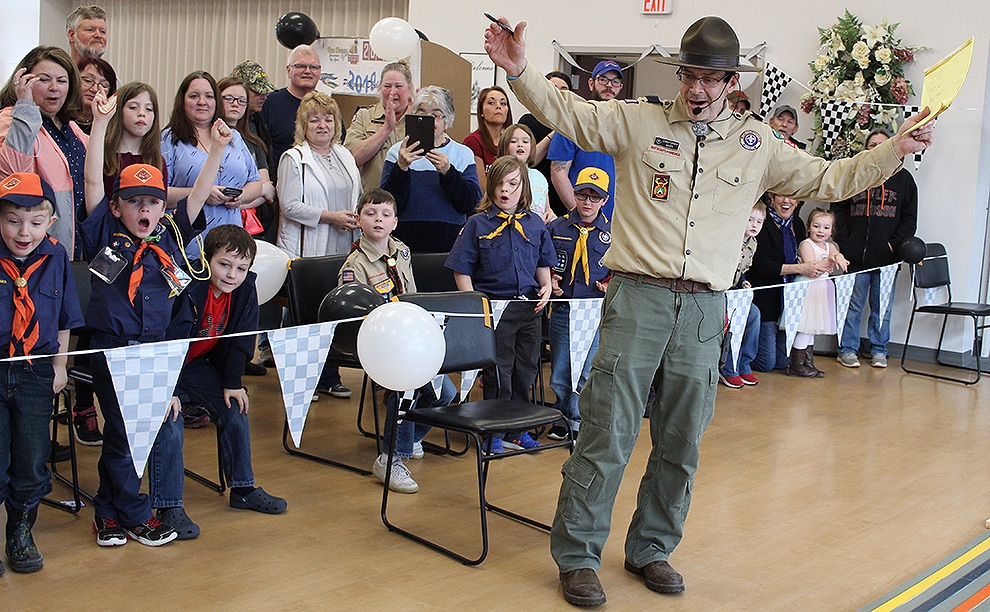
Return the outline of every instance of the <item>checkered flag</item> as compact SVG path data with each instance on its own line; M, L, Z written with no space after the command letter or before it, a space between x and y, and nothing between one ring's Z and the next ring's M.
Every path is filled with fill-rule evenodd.
M729 330L731 334L731 344L733 364L733 370L736 370L742 342L748 316L751 306L753 295L753 289L742 289L738 290L731 290L726 292L726 308L729 318Z
M327 357L337 322L327 322L279 329L269 332L269 340L279 376L288 425L294 444L298 448L312 398Z
M912 116L920 112L921 108L916 105L904 105L903 108L904 120L906 120ZM916 172L920 167L924 153L927 149L912 153L912 155ZM933 126L937 118L932 120Z
M783 310L781 314L780 325L786 332L786 350L789 352L792 346L802 314L804 299L806 295L810 281L800 281L785 284L783 288Z
M142 477L153 445L164 419L168 413L168 407L187 352L189 339L135 345L106 350L105 355L124 423L135 471L138 477Z
M824 149L827 158L832 158L832 145L835 139L841 135L844 122L849 113L853 107L852 102L827 99L822 102L821 107L822 125Z
M896 274L900 264L896 263L880 268L880 320L882 321L886 315L887 311L890 306Z
M763 87L761 97L760 111L765 117L769 117L772 110L776 102L783 91L792 80L792 78L774 65L766 61L763 77Z
M588 358L591 346L598 331L602 309L603 298L591 298L570 300L569 333L570 369L572 389L576 394L579 390L578 385L581 373Z
M938 287L932 287L930 288L925 288L924 291L925 306L930 306L938 304L942 304L938 297L940 288Z
M481 370L466 371L461 373L460 398L461 403L465 400L473 387L478 374ZM510 303L510 300L491 300L493 321L493 325L496 330L506 306Z
M841 339L850 302L858 273L842 275L833 278L835 288L836 310L836 329L837 337Z

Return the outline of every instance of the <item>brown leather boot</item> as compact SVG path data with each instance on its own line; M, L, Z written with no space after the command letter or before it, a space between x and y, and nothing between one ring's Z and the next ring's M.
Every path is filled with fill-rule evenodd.
M810 348L800 349L792 348L790 355L790 363L785 370L785 374L791 376L812 378L817 377L818 370L808 367L806 363L806 353Z
M815 372L814 378L821 378L825 376L824 372L816 368L814 364L814 356L813 352L814 348L813 345L809 345L806 349L806 353L805 364L809 369Z

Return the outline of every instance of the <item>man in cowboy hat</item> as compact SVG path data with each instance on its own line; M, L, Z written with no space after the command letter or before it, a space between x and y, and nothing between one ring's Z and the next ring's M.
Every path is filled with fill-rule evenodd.
M679 56L657 60L675 66L681 85L676 100L590 102L553 87L525 61L524 21L512 30L495 24L485 32L487 53L505 71L517 98L541 120L586 149L607 152L615 157L617 184L611 246L603 262L613 271L603 309L599 348L579 405L583 425L576 449L562 468L564 476L551 536L551 552L559 568L564 598L575 605L597 605L606 600L597 575L619 485L642 422L642 409L652 382L657 394L649 415L653 445L626 540L625 569L644 578L648 587L664 594L684 591L684 580L666 561L681 538L690 501L700 442L713 414L725 309L724 291L732 283L744 229L753 203L767 190L791 197L831 201L845 198L881 182L898 170L905 155L926 148L933 138L930 125L905 133L916 121L908 120L894 138L853 158L826 163L783 143L771 128L749 114L735 115L726 105L726 94L738 87L738 72L755 69L740 63L738 38L728 23L717 17L705 17L691 26L682 38Z

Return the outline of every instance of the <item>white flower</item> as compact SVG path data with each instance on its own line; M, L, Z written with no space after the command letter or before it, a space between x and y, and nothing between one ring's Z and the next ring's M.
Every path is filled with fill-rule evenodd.
M871 48L875 46L877 42L880 42L886 39L889 35L886 22L884 22L876 26L862 26L863 37L867 45Z
M852 80L846 80L840 84L835 88L834 97L841 100L853 102L863 102L867 101L865 92L861 86L857 86Z
M890 74L885 71L878 71L874 77L874 82L879 86L883 86L890 82L891 78Z
M899 107L887 107L876 105L872 106L871 118L872 122L885 125L890 124L894 121L898 113Z
M824 55L818 55L815 59L814 65L816 71L821 71L830 63L831 59Z
M851 54L854 59L859 60L861 64L863 59L868 59L870 55L870 48L864 41L860 40L855 43L851 51Z
M874 53L875 58L879 61L884 65L889 64L892 58L892 53L890 49L886 47L879 47Z
M832 52L832 57L838 57L839 53L846 50L843 42L840 36L833 30L831 39L829 44Z
M827 76L823 75L818 81L815 87L817 91L823 94L829 94L836 86L836 81L834 77L830 75Z
M862 71L857 71L853 81L857 87L861 87L865 84L865 79L864 75Z
M863 70L869 69L871 64L870 60L867 58L865 59L861 59L857 60L858 62L859 67Z

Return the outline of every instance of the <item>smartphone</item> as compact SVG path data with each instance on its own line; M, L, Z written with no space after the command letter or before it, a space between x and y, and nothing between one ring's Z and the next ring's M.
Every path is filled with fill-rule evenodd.
M225 195L229 197L235 198L241 195L242 189L234 187L225 187L220 191Z
M434 148L434 130L435 120L432 115L417 115L405 114L405 133L408 138L408 143L419 142L418 148L425 154Z

